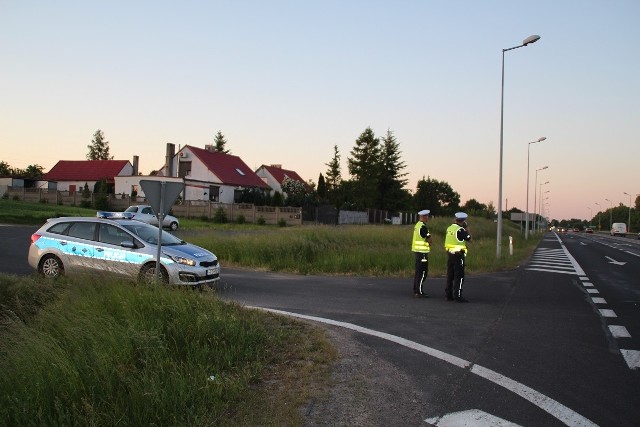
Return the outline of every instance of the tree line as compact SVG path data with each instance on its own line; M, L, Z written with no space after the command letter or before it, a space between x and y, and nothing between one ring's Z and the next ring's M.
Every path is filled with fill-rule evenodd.
M430 209L433 216L451 215L458 210L466 210L469 214L489 218L495 216L496 212L492 203L484 204L472 199L461 205L460 195L447 182L424 176L417 183L413 193L406 188L408 182L399 142L392 130L388 129L381 138L377 137L371 127L367 127L357 138L347 158L348 178L343 177L340 153L336 144L333 148L333 154L326 166L328 170L319 174L317 186L311 179L307 184L288 179L281 185L283 191L270 194L254 189L243 190L239 202L261 205L286 206L332 205L339 210L354 210L375 209L393 212L408 211L416 211L426 208ZM89 160L111 160L110 148L103 131L99 129L94 132L86 157ZM10 168L5 162L0 162L0 175L9 176L23 176L37 179L43 177L42 166L31 165L24 171ZM227 141L220 129L214 136L213 141L214 150L228 154ZM504 215L513 212L522 212L515 207Z

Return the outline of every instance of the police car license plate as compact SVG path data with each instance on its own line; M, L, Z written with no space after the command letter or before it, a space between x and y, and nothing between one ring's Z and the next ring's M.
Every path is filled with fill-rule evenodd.
M206 269L206 275L209 276L215 274L215 269Z

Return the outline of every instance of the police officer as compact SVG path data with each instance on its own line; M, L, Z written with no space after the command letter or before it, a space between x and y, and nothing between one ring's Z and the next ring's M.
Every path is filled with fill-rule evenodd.
M461 302L469 302L462 295L462 288L465 274L464 272L467 249L466 242L471 241L471 236L468 231L466 222L467 214L463 212L459 212L455 214L455 222L447 228L445 239L445 249L448 253L447 272L447 279L445 292L447 300Z
M414 297L428 297L424 292L423 285L428 273L428 255L430 251L431 236L426 224L429 217L430 211L426 209L418 212L419 219L414 227L411 250L414 252L415 262L415 270L413 286Z

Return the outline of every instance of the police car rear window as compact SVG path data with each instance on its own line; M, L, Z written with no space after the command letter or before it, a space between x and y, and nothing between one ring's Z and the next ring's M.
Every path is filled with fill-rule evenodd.
M69 222L62 222L52 225L47 231L54 234L66 234L66 231L70 224Z

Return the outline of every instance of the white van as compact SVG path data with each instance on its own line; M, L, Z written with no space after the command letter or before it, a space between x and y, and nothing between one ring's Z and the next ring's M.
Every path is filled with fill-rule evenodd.
M625 223L613 223L610 232L611 236L619 236L626 237L627 228Z

